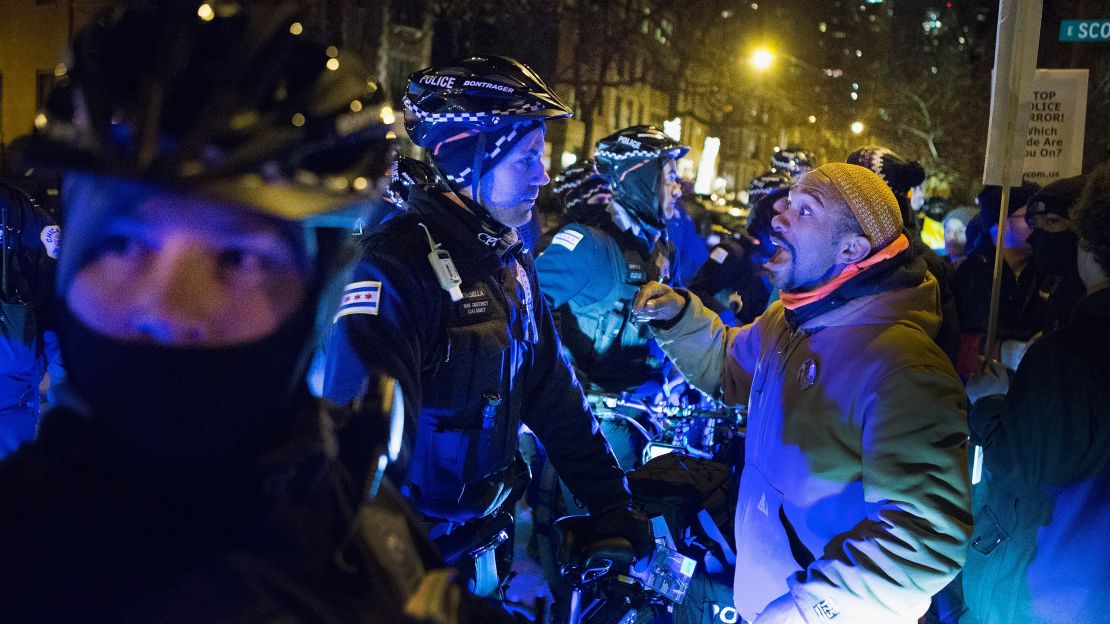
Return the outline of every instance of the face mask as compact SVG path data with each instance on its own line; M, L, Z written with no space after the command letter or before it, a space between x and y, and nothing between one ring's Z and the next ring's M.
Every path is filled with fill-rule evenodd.
M296 410L295 401L308 391L298 382L302 351L311 329L311 309L307 304L273 334L252 343L219 348L184 348L117 340L88 328L62 305L59 333L70 389L84 405L86 416L106 429L123 447L143 460L171 469L182 469L203 473L264 447L275 433L289 424Z
M1073 232L1067 231L1056 233L1051 233L1038 228L1033 231L1028 240L1031 246L1035 267L1039 273L1061 276L1077 272L1077 259L1078 247L1077 236Z

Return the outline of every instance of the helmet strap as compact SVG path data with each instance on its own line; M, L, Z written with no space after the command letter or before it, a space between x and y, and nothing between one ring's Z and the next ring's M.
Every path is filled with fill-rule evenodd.
M482 204L480 196L480 182L482 175L481 166L485 158L486 145L487 139L486 133L479 133L476 144L472 164L472 175L471 188L473 201L480 205Z

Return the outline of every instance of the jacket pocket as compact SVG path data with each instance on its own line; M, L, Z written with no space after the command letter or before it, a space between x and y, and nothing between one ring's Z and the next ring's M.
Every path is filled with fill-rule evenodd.
M964 594L968 609L983 622L996 622L1007 621L1002 612L1011 610L1014 575L1007 572L1009 566L1007 560L1010 535L1002 526L992 509L988 506L984 506L975 513L975 527L969 546L963 574Z
M410 481L418 488L417 507L421 512L431 516L456 520L472 517L487 505L482 500L474 500L475 485L494 476L509 465L516 451L507 444L506 428L516 429L509 412L511 380L504 378L511 373L512 345L505 318L494 318L475 323L447 328L449 349L444 359L425 378L426 395L418 420Z
M736 570L734 584L737 611L746 621L754 621L761 610L773 600L789 591L786 579L802 569L796 563L789 538L780 518L780 511L783 505L783 494L772 485L756 466L747 466L741 476L736 532Z
M483 425L483 410L486 395L500 394L506 385L503 378L509 364L511 341L505 319L493 319L472 325L449 327L447 331L448 348L445 360L436 366L432 374L424 407L438 415L436 426L454 429L481 429Z
M1001 527L996 517L990 508L985 506L975 524L975 531L970 543L972 549L983 555L988 555L1009 538L1009 534Z

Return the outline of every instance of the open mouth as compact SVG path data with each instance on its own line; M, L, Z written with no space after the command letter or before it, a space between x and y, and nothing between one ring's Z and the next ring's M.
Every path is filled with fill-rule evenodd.
M775 240L776 247L774 252L764 264L764 267L771 268L789 261L791 257L791 253L783 243L779 240Z

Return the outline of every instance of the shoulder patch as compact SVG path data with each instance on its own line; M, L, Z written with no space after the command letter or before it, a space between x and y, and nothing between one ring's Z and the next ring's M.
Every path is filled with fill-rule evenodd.
M710 253L710 257L715 263L722 264L726 260L728 256L728 252L725 248L721 247L717 247Z
M551 244L562 246L570 251L574 251L574 250L584 237L583 233L572 230L562 230L553 237Z
M49 257L56 260L58 257L58 253L60 245L60 227L56 225L50 225L43 228L40 234L40 239Z
M357 314L378 315L381 290L381 281L358 281L348 284L344 289L339 308L334 318L333 323L343 316Z

